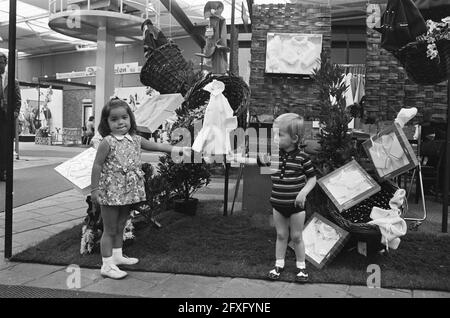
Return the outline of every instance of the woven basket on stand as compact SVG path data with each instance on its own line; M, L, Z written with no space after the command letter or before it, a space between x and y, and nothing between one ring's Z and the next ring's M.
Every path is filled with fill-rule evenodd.
M439 57L431 60L427 55L427 47L428 43L424 40L421 40L409 43L395 52L393 52L394 56L398 59L404 68L409 78L415 83L423 85L432 85L440 83L448 79L450 72L450 41L444 38L435 42L439 53Z
M342 214L344 211L341 213L335 208L330 208L329 213L334 222L345 230L358 237L363 239L368 238L372 239L375 238L381 238L381 233L378 226L366 223L355 223L345 218ZM390 193L393 195L398 188L398 186L392 182L387 181L381 184L382 189ZM371 205L371 200L372 197L362 201L358 205L366 204L367 205ZM401 214L404 215L406 211L406 207L404 205L401 209ZM373 195L376 196L377 194ZM373 206L369 207L372 208Z
M196 82L185 95L185 100L182 106L186 109L193 109L205 105L209 101L210 93L202 88L214 80L222 81L225 85L225 89L223 94L227 99L234 112L234 115L239 117L245 113L249 102L250 94L250 88L242 78L231 74L229 75L213 75L212 73L208 73L205 77Z
M189 79L194 76L194 72L182 55L181 51L175 43L170 42L157 48L148 54L147 60L140 73L140 80L143 85L149 86L163 94L180 93L184 96L189 88Z

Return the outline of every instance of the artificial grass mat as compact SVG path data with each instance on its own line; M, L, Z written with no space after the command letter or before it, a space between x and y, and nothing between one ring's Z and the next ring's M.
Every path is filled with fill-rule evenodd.
M219 214L221 203L215 201L200 202L196 216L189 216L170 211L165 212L160 220L163 226L159 229L147 226L136 231L136 240L124 247L125 253L140 260L138 264L126 268L126 270L165 272L214 276L239 277L264 279L274 263L276 233L274 228L261 226L255 227L249 215L235 215L225 217ZM375 254L365 257L346 247L328 264L320 270L307 262L311 283L339 283L353 285L365 285L370 273L366 272L369 264L378 264L381 269L381 287L411 289L450 290L450 235L414 232L410 231L403 237L399 248L383 255ZM101 254L80 255L80 244L81 224L62 232L12 257L12 261L40 263L59 265L77 264L82 267L101 268ZM294 252L288 248L285 269L279 280L294 281L296 272Z

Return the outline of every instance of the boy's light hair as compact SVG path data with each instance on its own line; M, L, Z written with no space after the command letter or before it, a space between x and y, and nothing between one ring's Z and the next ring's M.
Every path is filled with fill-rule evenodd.
M281 127L285 128L288 133L293 138L298 135L298 143L300 143L303 138L304 134L304 121L303 117L295 113L286 113L277 117L274 121L274 127L277 126L275 127L281 128Z

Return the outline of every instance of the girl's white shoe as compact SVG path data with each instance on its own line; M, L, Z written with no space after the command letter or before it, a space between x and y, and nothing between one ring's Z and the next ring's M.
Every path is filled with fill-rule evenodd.
M103 264L101 268L101 276L110 278L115 279L121 279L127 276L127 272L120 270L116 265L112 264Z

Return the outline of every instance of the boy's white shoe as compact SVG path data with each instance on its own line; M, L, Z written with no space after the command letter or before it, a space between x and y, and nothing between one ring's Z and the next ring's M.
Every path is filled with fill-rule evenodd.
M113 258L113 263L116 265L132 265L137 264L139 260L137 258L133 258L122 255L114 255Z
M112 264L103 264L101 268L101 275L104 277L108 277L114 279L121 279L127 276L127 272L120 270L116 265Z

